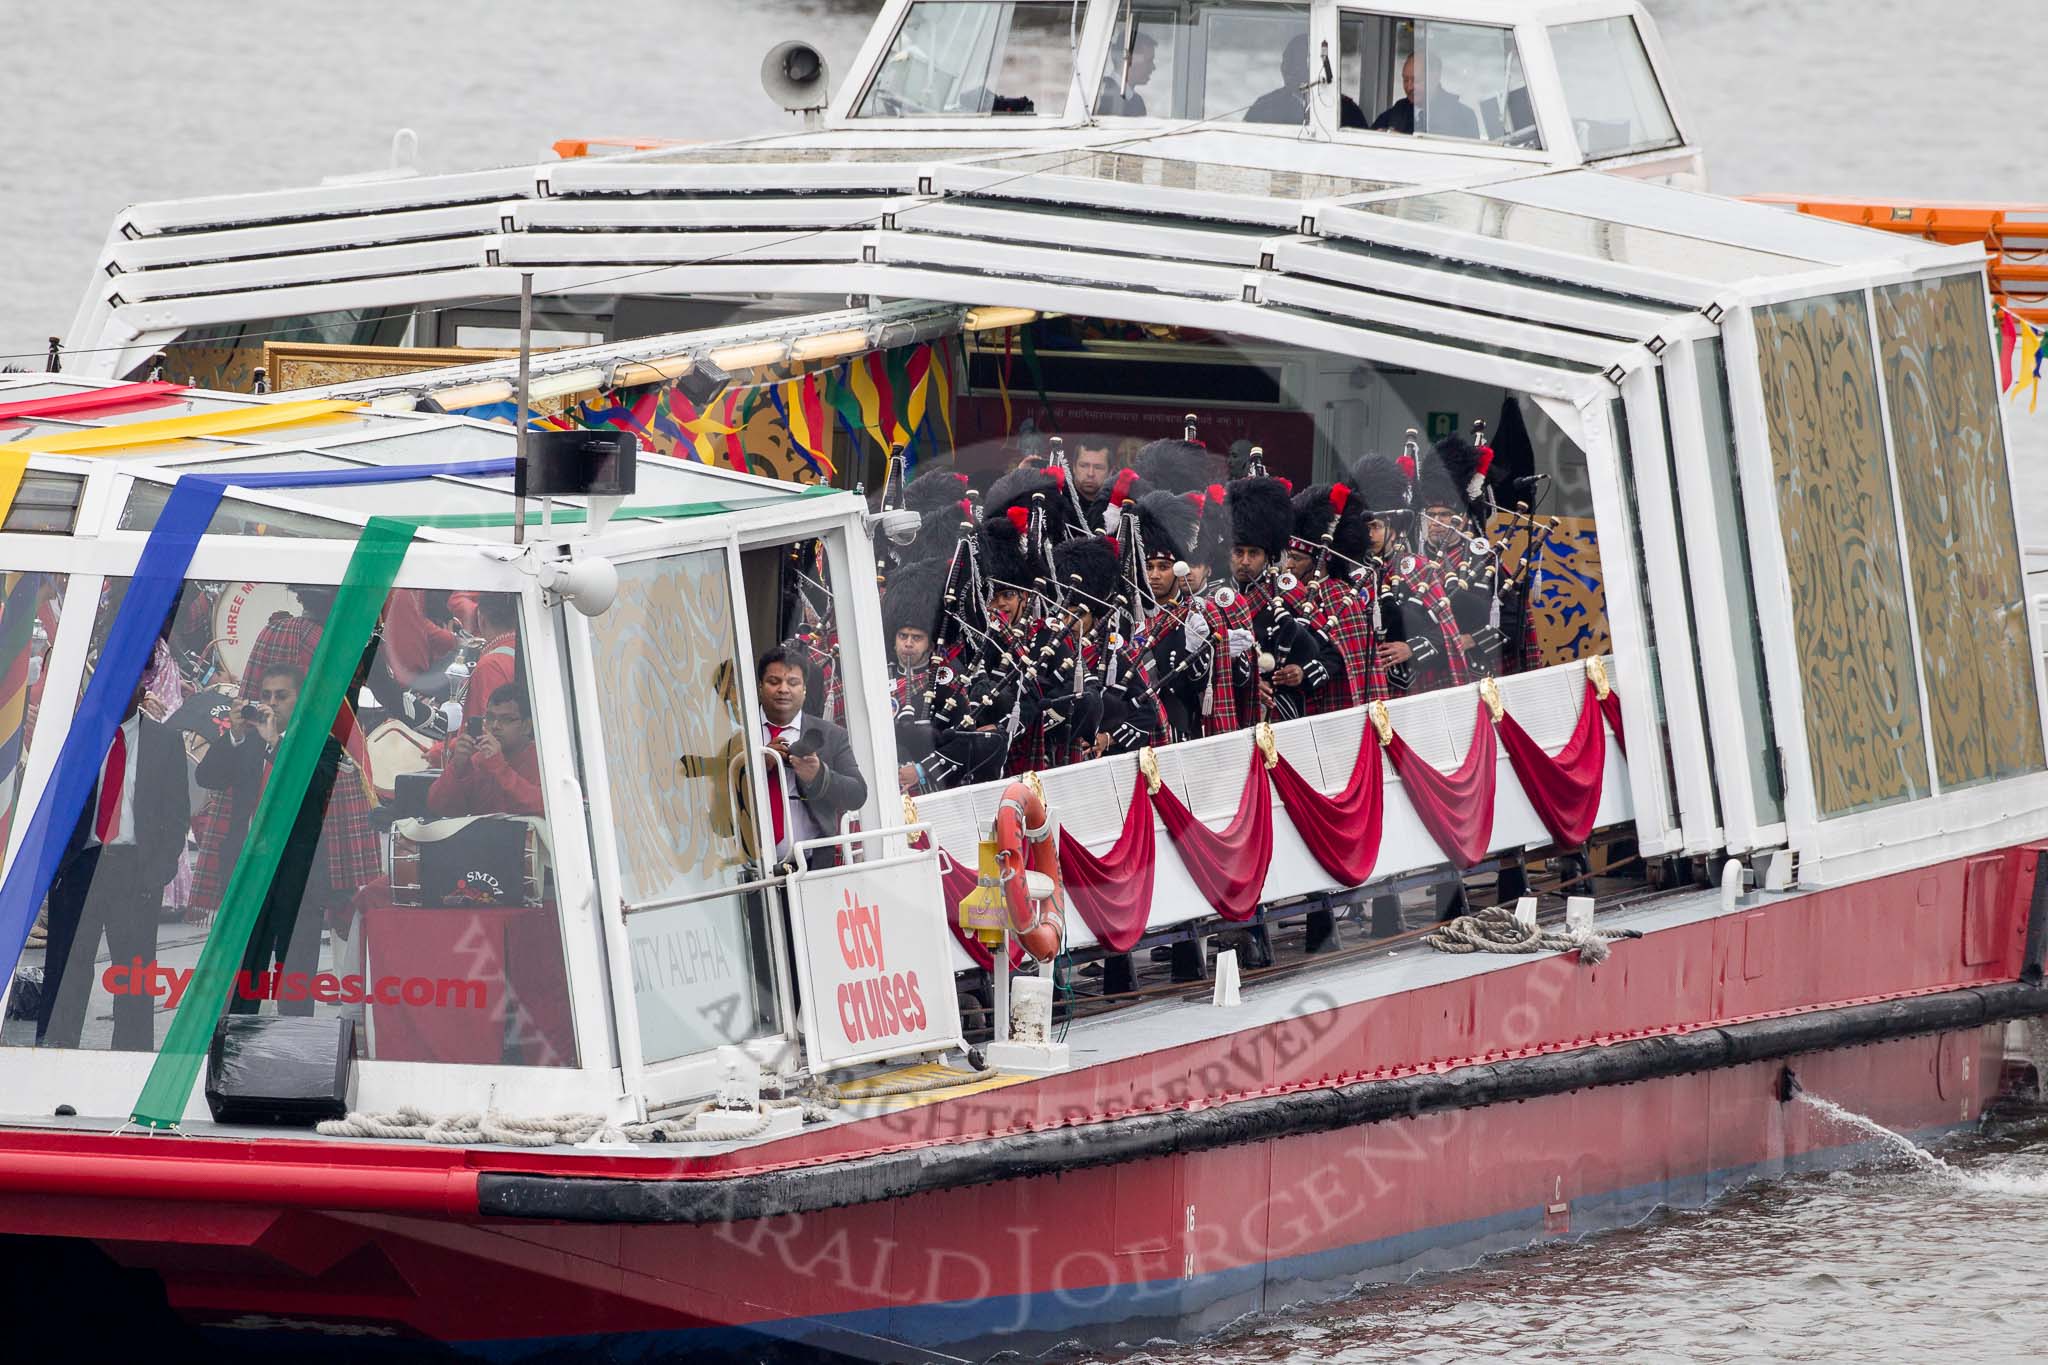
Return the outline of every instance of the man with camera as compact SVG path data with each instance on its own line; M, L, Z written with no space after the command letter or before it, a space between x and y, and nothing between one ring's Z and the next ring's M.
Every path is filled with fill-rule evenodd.
M544 814L533 728L522 687L517 682L500 685L489 695L486 713L466 718L463 729L448 742L444 766L428 790L427 803L430 813L439 818L499 814L538 816Z
M865 804L868 788L856 765L847 733L834 723L802 713L807 689L803 660L797 650L779 646L763 653L757 663L757 685L763 717L763 743L773 754L766 759L767 793L777 863L788 862L797 843L838 834L841 817ZM812 850L807 864L816 867L837 866L841 852L833 847Z

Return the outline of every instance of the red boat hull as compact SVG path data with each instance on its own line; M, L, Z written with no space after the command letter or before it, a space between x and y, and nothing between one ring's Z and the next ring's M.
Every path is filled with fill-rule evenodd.
M1784 1061L1770 1061L968 1186L808 1213L717 1225L540 1222L478 1216L478 1171L521 1171L538 1178L647 1174L611 1159L295 1143L151 1142L133 1168L108 1170L137 1140L0 1133L0 1233L89 1239L122 1264L155 1272L178 1314L236 1340L305 1353L324 1344L357 1359L371 1346L434 1341L493 1358L661 1358L778 1336L874 1358L902 1354L897 1341L971 1357L1076 1338L1188 1337L1231 1318L1541 1240L1634 1221L1659 1205L1694 1206L1739 1181L1855 1158L1857 1137L1779 1094ZM2021 976L2035 879L2036 851L2020 849L1651 933L1596 969L1548 958L1001 1091L810 1134L769 1150L808 1165L1146 1111L1316 1090L1380 1076L1445 1073L1498 1061L2011 982ZM2003 1027L1988 1025L1816 1052L1791 1060L1804 1086L1900 1131L1927 1136L1974 1123L2000 1081ZM746 1157L678 1162L659 1179L706 1179L745 1166Z

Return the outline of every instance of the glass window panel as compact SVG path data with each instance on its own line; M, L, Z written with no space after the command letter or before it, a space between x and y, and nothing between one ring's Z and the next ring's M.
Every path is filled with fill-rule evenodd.
M378 1060L571 1067L576 1059L554 871L516 593L394 591L356 699L331 733L255 925L229 1000L232 1013L355 1017L363 1055ZM159 1046L207 938L223 924L217 911L259 805L337 589L315 584L188 580L173 607L134 712L124 725L118 788L108 759L48 902L53 949L45 983L48 1046L150 1051ZM102 596L88 647L95 660L128 585L113 579Z
M418 464L512 456L514 434L509 425L481 427L457 423L425 430L410 423L401 426L387 423L387 428L397 434L343 443L322 443L325 452L348 461L369 464Z
M334 521L302 513L261 506L232 498L223 499L209 524L208 535L258 535L353 540L359 537L362 529L354 523ZM169 485L137 479L121 514L117 529L128 531L148 531L154 528L168 497Z
M25 473L0 528L8 532L51 534L67 534L73 529L85 481L83 476L31 470Z
M14 403L49 397L65 396L83 393L96 387L88 384L59 382L0 382L0 404Z
M1071 54L1080 16L1076 0L976 0L972 3L920 0L910 8L857 112L861 117L964 116L1055 116L1063 114L1072 72Z
M1719 338L1710 338L1695 344L1694 357L1704 422L1716 529L1721 541L1722 582L1735 648L1733 661L1738 680L1756 825L1766 826L1782 822L1784 781L1764 667L1762 642L1726 371Z
M1389 16L1345 15L1340 28L1342 55L1343 127L1489 142L1496 145L1535 148L1542 146L1513 30L1497 26L1416 20Z
M1623 16L1555 26L1550 30L1554 56L1581 151L1589 160L1677 146L1680 139L1633 19Z
M1899 476L1937 775L1944 789L2041 770L2044 758L2024 587L1982 285L1975 273L1881 287L1874 291L1887 406Z
M1813 268L1810 261L1562 212L1460 191L1443 191L1355 205L1360 212L1439 226L1447 230L1711 282L1737 282L1759 276L1789 274Z
M1310 79L1308 5L1245 4L1244 0L1194 0L1177 6L1143 5L1119 14L1094 102L1097 116L1166 118L1301 125L1307 110L1299 88Z
M1868 312L1860 292L1789 301L1755 310L1757 341L1781 532L1789 573L1812 782L1820 815L1837 816L1930 794L1925 730L1914 669L1896 516L1889 474Z
M761 875L750 790L742 652L725 552L709 550L619 565L620 595L611 610L592 621L596 705L601 707L607 772L643 1054L650 1063L694 1053L772 1031L774 1014L764 906L757 892L735 889Z

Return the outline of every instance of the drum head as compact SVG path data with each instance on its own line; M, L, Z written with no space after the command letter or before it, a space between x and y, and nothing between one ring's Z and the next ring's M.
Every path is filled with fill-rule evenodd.
M429 767L429 752L434 742L399 721L387 720L373 729L367 739L369 766L372 783L381 799L391 799L398 775L424 771Z
M240 582L224 586L214 608L213 627L216 648L224 668L235 679L240 680L258 636L274 613L301 615L300 602L284 584Z

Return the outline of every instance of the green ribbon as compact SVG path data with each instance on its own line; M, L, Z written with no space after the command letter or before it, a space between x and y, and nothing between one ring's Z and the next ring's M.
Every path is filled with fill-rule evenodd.
M815 497L842 491L826 485L792 486L790 492L759 499L738 501L709 501L621 508L613 517L614 522L624 519L684 519L769 506L790 498ZM431 515L408 519L413 525L431 529L494 529L513 526L513 514L504 512ZM589 518L586 508L563 508L554 510L551 522L557 526L584 524ZM527 517L529 533L539 527L539 515L530 511Z
M348 694L417 528L498 528L513 524L510 512L370 519L354 551L312 659L294 711L196 967L130 1118L136 1123L160 1130L179 1125L288 843L332 726ZM682 519L765 505L760 501L715 501L622 508L618 517ZM554 515L558 525L585 522L587 509L570 508ZM828 487L809 486L785 496L810 498L838 491Z
M287 729L196 968L130 1118L155 1130L179 1124L263 907L333 724L348 693L414 535L413 521L377 516L369 521L353 554L324 627Z

